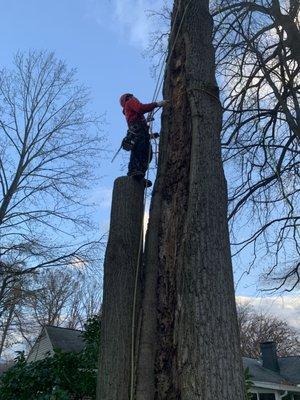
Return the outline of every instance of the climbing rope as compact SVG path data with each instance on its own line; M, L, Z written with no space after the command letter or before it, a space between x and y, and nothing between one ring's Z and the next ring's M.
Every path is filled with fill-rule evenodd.
M145 215L146 202L147 200L148 185L147 183L149 179L149 167L146 175L146 186L144 194L143 203L143 209L141 229L140 233L138 253L137 260L137 264L135 273L134 292L133 296L132 315L131 338L131 366L130 389L130 400L134 400L134 390L135 368L135 348L136 342L135 344L136 317L136 313L137 291L138 283L140 268L142 254L143 246ZM148 163L148 167L150 163L151 157L151 145L149 142Z
M130 387L130 400L134 400L134 391L135 369L135 350L136 342L135 344L136 316L137 290L143 246L145 215L145 211L147 198L149 174L149 166L151 159L151 146L149 143L148 161L148 165L146 177L146 185L143 202L143 214L140 235L138 252L137 263L135 274L132 315L131 338L131 364ZM152 102L156 101L162 88L163 80L163 71L167 69L175 48L176 43L188 8L192 0L190 0L185 8L171 49L168 56L167 51L163 59L153 95ZM148 113L147 119L149 126L149 134L153 134L153 129L154 115L158 110ZM179 0L178 8L177 8L170 34L170 38L173 36L182 0Z
M158 145L157 140L158 139L154 138L154 143L155 149L153 153L154 153L155 162L155 166L157 169L158 165Z
M168 53L166 52L162 62L155 89L152 101L156 101L160 92L162 88L163 80L163 73L164 69L166 70L168 66L176 46L180 31L184 21L186 13L190 4L192 0L190 0L185 7L176 35L171 49L168 56ZM182 0L180 0L178 6L174 20L174 22L170 35L171 38L174 34L174 30L181 5ZM152 116L153 114L153 110L149 115Z

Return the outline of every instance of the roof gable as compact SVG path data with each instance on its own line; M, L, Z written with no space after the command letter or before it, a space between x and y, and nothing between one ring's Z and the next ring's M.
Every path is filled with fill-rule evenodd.
M78 330L60 327L50 326L45 326L45 330L48 336L54 350L58 349L64 352L79 352L83 350L84 346L84 341L82 335L83 332Z
M42 330L40 334L36 340L27 357L27 362L31 362L36 361L43 359L48 355L53 355L53 347L51 342L46 332L45 328L42 328Z

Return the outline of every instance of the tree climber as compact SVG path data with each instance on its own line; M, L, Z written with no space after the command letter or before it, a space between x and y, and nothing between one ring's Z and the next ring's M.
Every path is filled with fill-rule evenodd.
M153 110L158 107L164 107L168 102L165 100L159 102L155 102L147 104L143 104L131 94L127 93L121 96L120 101L128 126L128 134L127 139L129 137L133 145L127 148L123 146L126 150L131 150L130 162L129 162L127 175L143 179L148 168L148 166L152 158L152 150L150 142L149 128L146 120L144 114ZM126 138L122 141L126 140Z

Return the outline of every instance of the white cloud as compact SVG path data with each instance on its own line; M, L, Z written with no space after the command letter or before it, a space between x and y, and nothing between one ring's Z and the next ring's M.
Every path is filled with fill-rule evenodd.
M148 15L147 10L160 10L165 0L112 0L109 7L104 5L101 0L89 0L89 7L90 11L87 13L87 17L96 19L101 25L109 26L122 37L122 39L137 47L144 49L148 46L149 34L153 29L152 28L153 20ZM106 7L106 12L103 12Z
M300 295L293 295L295 296L261 297L257 297L237 296L237 302L243 304L248 303L252 304L257 311L273 315L288 322L292 326L298 330L300 330Z
M152 22L147 13L147 11L160 8L162 2L159 0L154 1L144 0L115 0L114 17L116 23L115 27L123 38L123 39L127 40L132 44L146 49L149 38L149 34L151 31L151 26Z

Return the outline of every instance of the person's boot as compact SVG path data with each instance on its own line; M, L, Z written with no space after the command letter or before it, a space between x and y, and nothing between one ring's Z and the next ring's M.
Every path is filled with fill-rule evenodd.
M140 171L133 171L128 174L128 175L133 177L137 179L141 179L144 178L145 174L144 172Z
M143 181L145 187L150 187L152 186L152 182L150 180L143 178L145 177L145 173L141 171L133 171L129 173L128 176L130 176L139 181Z
M146 188L151 187L152 186L152 182L149 180L144 178L143 181Z

